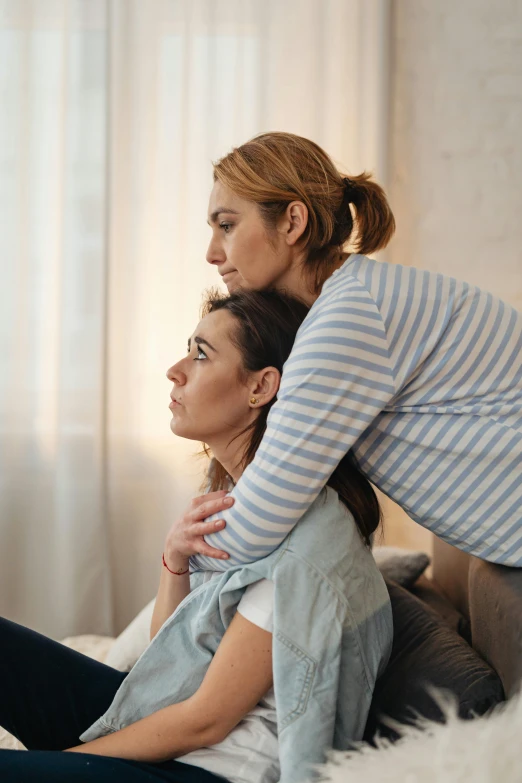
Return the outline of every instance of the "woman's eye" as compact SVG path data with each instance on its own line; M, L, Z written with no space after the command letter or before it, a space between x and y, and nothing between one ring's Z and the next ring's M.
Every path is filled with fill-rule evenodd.
M227 234L232 226L232 224L228 223L219 223L220 226L224 231Z
M203 359L207 359L207 356L200 346L198 346L197 351L197 355L194 359L194 361L197 361Z

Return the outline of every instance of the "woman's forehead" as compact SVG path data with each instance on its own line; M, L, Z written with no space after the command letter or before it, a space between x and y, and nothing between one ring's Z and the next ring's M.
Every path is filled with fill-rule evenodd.
M220 214L241 214L255 206L254 204L238 195L227 186L217 180L214 184L209 198L208 219L210 223L214 222L218 219Z
M218 350L223 349L227 346L232 345L231 340L231 334L236 325L236 321L229 311L225 309L222 309L209 313L202 318L191 336L191 341L198 337L208 341L213 346Z

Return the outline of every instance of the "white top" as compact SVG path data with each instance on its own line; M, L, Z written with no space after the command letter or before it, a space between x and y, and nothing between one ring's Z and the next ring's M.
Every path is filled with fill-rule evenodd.
M230 553L230 559L222 562L199 554L190 559L193 568L221 570L262 558L276 549L313 502L344 455L352 449L364 474L415 520L451 544L484 560L522 568L522 313L481 289L434 272L375 261L362 255L353 255L328 279L299 330L290 356L284 366L278 398L269 413L266 431L255 456L232 491L236 503L210 519L224 518L225 528L204 538L211 545Z
M275 696L272 687L254 709L250 711L223 741L212 746L199 749L177 758L180 762L191 764L222 776L232 783L277 783L280 777ZM243 595L237 609L247 620L271 633L273 626L273 581L263 579L248 586ZM215 572L205 572L205 581L220 575Z

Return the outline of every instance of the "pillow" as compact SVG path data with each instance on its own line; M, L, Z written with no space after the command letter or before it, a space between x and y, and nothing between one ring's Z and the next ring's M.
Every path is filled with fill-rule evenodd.
M396 583L386 581L392 607L394 627L394 638L390 660L386 669L376 684L365 731L364 739L370 743L377 732L394 741L399 735L386 721L386 717L401 723L414 724L418 715L433 721L443 722L443 711L430 691L433 687L454 693L459 717L467 718L482 714L505 699L500 678L457 633L453 631L437 613Z
M91 658L100 662L105 662L107 655L115 641L113 637L104 636L102 635L87 634L68 637L61 640L60 643Z
M408 591L426 604L440 616L444 619L447 625L448 625L471 645L471 624L467 617L461 614L445 595L436 581L432 579L428 579L425 575L421 575L412 586L408 588Z
M155 598L148 603L116 639L110 648L104 662L105 664L124 672L129 672L146 648L150 642L150 628L155 601Z
M419 551L413 551L402 548L390 546L377 546L372 548L372 553L379 569L385 579L395 582L405 587L410 587L421 575L430 563L430 558L426 553Z

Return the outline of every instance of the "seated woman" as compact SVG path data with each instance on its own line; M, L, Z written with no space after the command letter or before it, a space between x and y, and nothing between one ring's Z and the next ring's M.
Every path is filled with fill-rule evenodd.
M8 620L0 620L0 661L5 675L0 704L0 724L21 740L30 752L0 751L0 779L5 783L24 781L200 781L227 780L233 783L291 783L310 778L330 747L343 749L362 737L375 681L388 661L392 640L392 618L387 589L368 548L369 537L379 523L379 508L373 491L349 456L342 460L325 488L289 536L266 558L221 572L188 572L188 555L179 543L176 525L166 537L161 580L151 627L151 642L129 674L123 674ZM209 494L193 503L193 511L208 513L254 457L279 387L281 372L308 308L302 302L270 291L209 298L201 322L190 339L188 355L167 371L173 384L171 431L182 437L204 441L213 456L208 477ZM309 450L321 461L321 440L310 438ZM308 471L302 470L303 485L309 480Z

